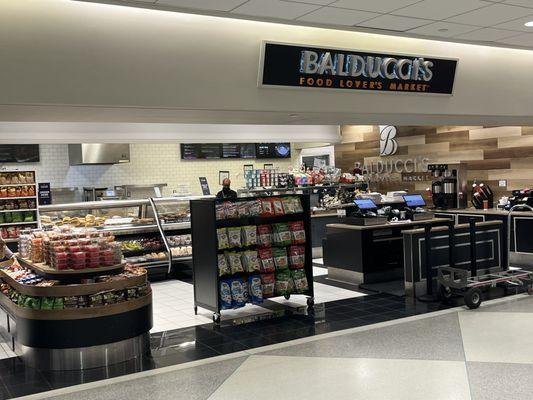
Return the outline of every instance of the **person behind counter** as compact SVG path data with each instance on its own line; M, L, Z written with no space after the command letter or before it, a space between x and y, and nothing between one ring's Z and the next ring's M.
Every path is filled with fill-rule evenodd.
M237 194L234 190L230 189L231 181L228 177L223 180L223 186L222 190L217 193L216 198L222 200L229 199L233 199L237 198Z

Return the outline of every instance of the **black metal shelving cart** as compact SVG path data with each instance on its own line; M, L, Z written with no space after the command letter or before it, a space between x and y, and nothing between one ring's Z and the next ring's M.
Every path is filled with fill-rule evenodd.
M218 269L218 256L221 252L218 245L217 228L239 227L253 225L257 226L265 224L269 225L297 221L302 221L304 225L305 235L305 261L304 269L309 289L302 293L293 293L293 295L302 295L307 296L307 305L313 308L314 300L311 229L310 206L310 200L309 195L283 195L259 197L244 197L228 201L238 202L277 198L281 199L289 197L298 198L302 207L302 212L270 216L250 216L216 220L216 205L224 201L213 199L206 199L192 200L190 204L191 208L191 223L193 255L194 310L196 314L198 307L213 311L213 321L219 324L222 307L220 297L220 279ZM285 295L286 300L291 295ZM249 249L249 246L241 249Z

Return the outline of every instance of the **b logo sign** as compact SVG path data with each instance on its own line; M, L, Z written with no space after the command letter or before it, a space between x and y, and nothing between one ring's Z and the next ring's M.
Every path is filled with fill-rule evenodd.
M394 138L396 137L397 133L396 127L392 126L387 126L379 125L380 133L380 156L387 156L394 155L397 151L398 147L398 143Z

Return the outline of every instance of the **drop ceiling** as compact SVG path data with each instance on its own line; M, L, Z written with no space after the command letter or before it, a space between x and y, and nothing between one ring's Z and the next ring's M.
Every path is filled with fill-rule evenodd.
M340 29L366 30L442 40L533 49L533 27L525 27L525 23L533 20L533 0L334 0L164 0L88 0L88 1L154 8L182 12L190 12L212 14L230 17L247 18L296 24L322 26Z

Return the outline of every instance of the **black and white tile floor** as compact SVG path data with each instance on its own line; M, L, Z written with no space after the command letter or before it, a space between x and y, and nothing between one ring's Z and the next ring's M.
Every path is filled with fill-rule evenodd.
M451 400L528 400L533 398L533 345L533 298L526 295L518 295L487 302L475 312L462 307L447 309L390 321L332 332L259 348L251 348L230 354L114 379L106 382L74 387L31 397L37 399L71 400L99 399L119 400L132 398L233 400L248 399L313 399L334 398L338 399ZM358 310L392 307L400 314L413 314L418 306L400 307L401 303L385 296L377 302L368 302L373 296L347 300L345 304L332 307L340 315L359 302ZM243 326L241 333L255 329ZM305 325L305 319L295 319Z

